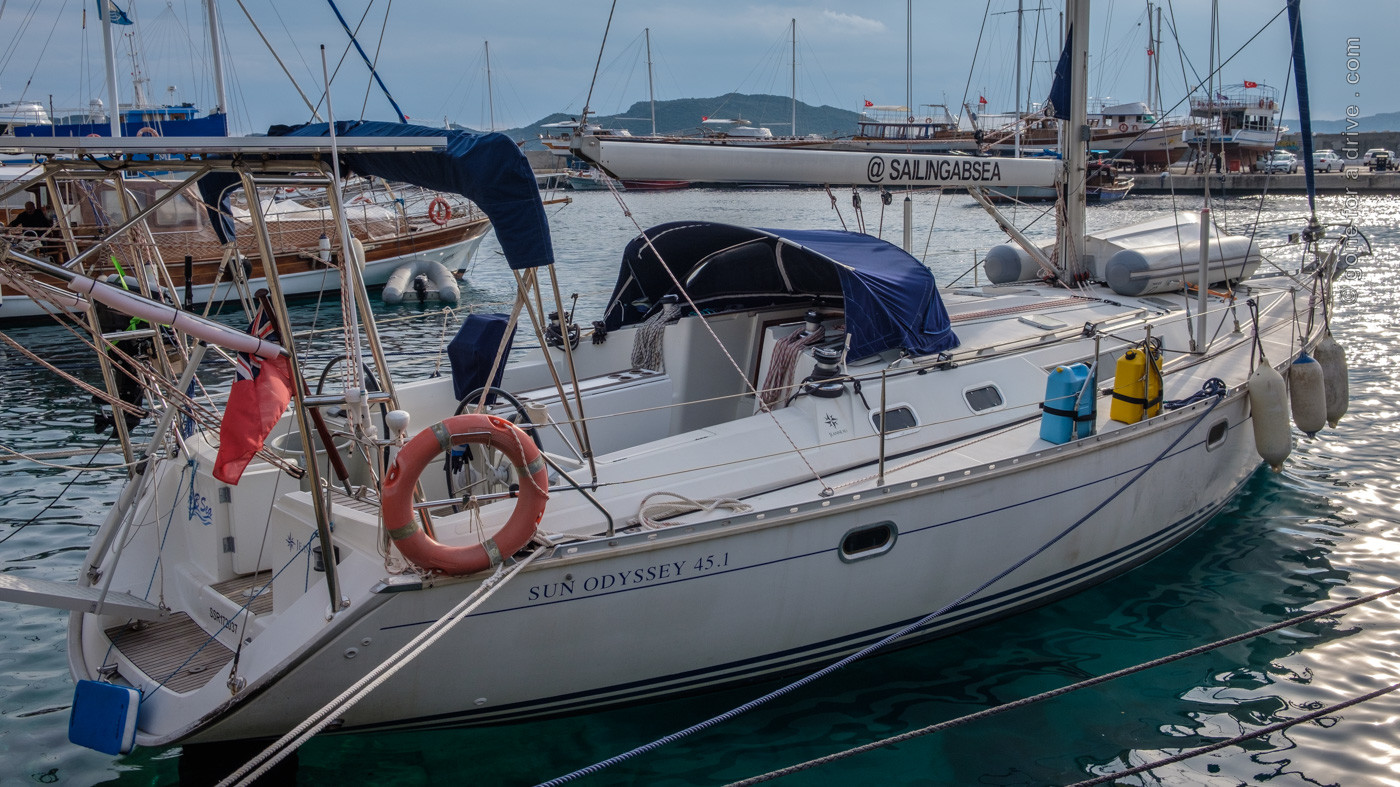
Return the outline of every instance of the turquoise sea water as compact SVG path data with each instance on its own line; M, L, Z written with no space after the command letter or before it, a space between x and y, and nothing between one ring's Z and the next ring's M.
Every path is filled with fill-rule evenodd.
M918 728L1173 653L1400 583L1396 419L1400 356L1400 200L1369 196L1353 204L1335 196L1320 203L1324 216L1354 215L1377 252L1341 281L1333 326L1351 361L1351 410L1341 424L1310 440L1297 435L1294 455L1281 475L1261 469L1236 501L1194 537L1143 567L1060 602L950 638L877 656L718 727L582 780L580 784L717 785ZM785 779L782 784L1062 785L1209 744L1400 681L1400 602L1393 598ZM594 714L488 729L319 737L299 751L298 784L525 784L556 777L723 712L775 687L776 683ZM64 654L66 617L53 611L0 604L0 784L171 785L180 779L182 749L144 750L117 760L66 743L67 709L73 691ZM1400 784L1400 697L1389 695L1327 718L1126 780L1125 784ZM121 488L120 472L76 472L9 461L0 465L0 570L59 580L72 579L93 529ZM0 346L0 446L21 451L98 447L87 396ZM549 209L564 292L580 294L579 323L588 324L616 277L616 259L637 228L608 193L580 193L571 206ZM684 217L768 226L842 226L823 191L694 191L625 195L626 206L642 227ZM989 219L963 197L916 196L915 240L943 284L970 269L974 254L1002 240ZM431 373L440 360L434 348L456 325L435 316L384 324L394 368L406 379ZM1216 216L1232 226L1260 220L1264 237L1277 241L1300 229L1304 199L1231 197L1216 205ZM1092 229L1199 207L1199 198L1138 197L1089 211ZM6 331L64 367L94 380L97 372L71 338L54 328ZM504 301L512 286L492 238L480 249L465 297L474 302ZM866 228L897 240L899 200L881 217L878 197L864 193ZM849 192L839 192L840 219L857 228ZM384 308L381 318L412 317L418 308ZM309 321L318 304L301 303L297 315ZM326 338L310 354L334 355ZM1026 224L1039 210L1023 208L1017 220ZM1052 231L1048 215L1031 232Z

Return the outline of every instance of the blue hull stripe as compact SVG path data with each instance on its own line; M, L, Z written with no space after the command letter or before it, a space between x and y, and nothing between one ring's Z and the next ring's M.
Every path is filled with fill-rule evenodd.
M405 719L387 723L341 728L345 731L409 727L449 727L564 714L699 690L717 684L757 680L815 662L839 657L878 640L920 618L916 617L839 638L716 666L633 682L497 707L488 710L457 712ZM950 609L938 622L901 641L906 645L943 635L981 621L1010 614L1043 604L1147 561L1190 535L1222 509L1243 485L1243 481L1220 500L1129 545L1088 562L1026 584Z

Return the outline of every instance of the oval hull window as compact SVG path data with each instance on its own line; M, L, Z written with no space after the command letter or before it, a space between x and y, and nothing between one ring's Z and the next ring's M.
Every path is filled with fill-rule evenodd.
M843 562L853 562L884 554L891 550L897 538L897 527L889 521L865 526L848 531L842 540L838 554Z

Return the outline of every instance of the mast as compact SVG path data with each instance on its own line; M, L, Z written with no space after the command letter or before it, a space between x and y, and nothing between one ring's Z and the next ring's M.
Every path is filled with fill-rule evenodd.
M138 109L151 106L143 84L150 81L143 76L135 45L134 34L127 32L128 54L131 60L132 68L131 72L134 96L133 107Z
M486 76L488 100L489 124L489 130L494 132L494 103L492 93L492 86L491 71L489 55L489 41L484 42L485 48L485 54Z
M906 7L906 108L909 113L908 122L913 122L912 76L913 71L912 60L912 0L907 0Z
M1203 204L1200 216L1200 253L1197 276L1197 308L1192 350L1204 354L1207 344L1206 335L1207 323L1206 318L1208 287L1209 242L1211 218L1210 205L1210 159L1206 159L1205 173L1202 181L1204 189ZM1218 0L1212 0L1209 46L1209 69L1207 73L1207 83L1209 102L1212 107L1218 98L1214 85L1218 6ZM1207 128L1206 152L1210 150L1209 126ZM1223 133L1220 157L1224 163Z
M1148 57L1146 102L1150 109L1153 105L1153 64L1155 60L1155 56L1152 11L1153 10L1152 3L1149 1L1147 5L1147 14L1148 34L1147 38L1148 44Z
M227 114L227 108L221 51L221 41L218 28L218 22L215 4L215 0L206 0L206 5L209 24L209 33L214 72L214 85L216 93L216 105L213 112Z
M1064 224L1057 240L1057 255L1059 268L1070 279L1075 281L1083 271L1081 255L1085 230L1086 148L1088 137L1087 112L1087 74L1089 14L1089 0L1066 0L1066 11L1070 53L1070 97L1068 118L1061 121L1063 172L1062 196L1063 200Z
M648 75L648 87L650 108L651 124L651 133L653 137L657 135L657 130L655 117L653 65L649 34L649 28L645 29Z
M1162 10L1160 4L1156 8L1156 35L1153 47L1153 60L1152 64L1154 75L1155 104L1153 104L1154 116L1162 111L1162 105L1160 81L1160 55L1162 39Z
M796 35L796 20L791 18L792 32L792 112L790 130L791 135L797 137L796 116L797 107L796 88L797 60Z
M1015 113L1016 117L1015 124L1015 134L1014 149L1016 158L1021 156L1021 143L1022 135L1021 131L1022 119L1021 104L1022 70L1023 0L1018 0L1017 18L1016 55L1016 66Z
M112 25L112 6L109 0L102 0L101 6L102 10L101 18L110 107L109 113L110 133L113 138L122 137L120 115L120 107L117 88L115 56Z

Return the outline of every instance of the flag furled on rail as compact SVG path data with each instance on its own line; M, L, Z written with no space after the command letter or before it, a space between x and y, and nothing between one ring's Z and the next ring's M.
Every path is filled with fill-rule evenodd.
M285 411L292 397L292 380L289 360L281 355L267 360L251 354L237 353L236 379L231 388L223 418L220 426L219 447L212 475L217 479L236 486L245 469ZM281 339L272 316L266 308L260 307L247 330L251 335L281 345Z

